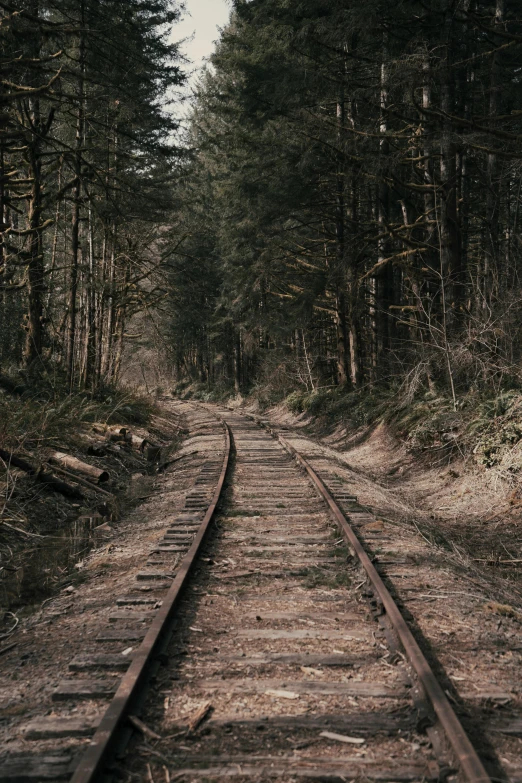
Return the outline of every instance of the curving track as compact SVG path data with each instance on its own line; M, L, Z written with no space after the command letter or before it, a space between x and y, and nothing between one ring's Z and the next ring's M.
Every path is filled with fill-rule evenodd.
M173 518L150 554L148 570L135 575L147 588L117 599L120 634L112 634L113 647L127 643L140 623L142 639L127 670L105 695L115 694L91 726L94 736L87 746L74 749L66 731L77 708L73 706L50 719L33 722L25 736L46 739L49 755L53 736L67 739L55 757L12 757L0 770L0 779L6 782L69 779L76 783L97 783L106 779L164 781L286 779L406 781L450 779L486 783L490 778L438 680L354 529L370 525L375 518L354 498L333 461L318 453L307 460L299 451L299 441L260 427L258 423L229 410L218 411L222 422L210 411L177 402L174 407L189 418L193 440L183 446L187 457L197 441L199 455L193 488L186 493L184 509ZM81 688L85 698L100 693L107 671L121 669L121 651L85 657L75 685L61 685L64 702L73 704ZM228 469L228 485L221 498L217 524L208 532ZM145 721L132 739L128 719L132 713ZM142 688L153 675L153 687L146 701ZM143 620L143 607L161 605ZM229 466L230 432L233 440L233 464ZM503 774L497 763L490 764L494 776ZM196 572L189 578L202 554L206 554ZM96 680L87 680L87 672L95 672Z

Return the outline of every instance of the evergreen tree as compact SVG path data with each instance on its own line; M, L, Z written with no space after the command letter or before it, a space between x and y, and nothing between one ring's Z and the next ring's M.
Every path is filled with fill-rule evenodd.
M118 376L127 320L139 309L153 305L165 293L158 279L157 249L172 202L172 188L181 154L175 142L177 127L171 109L175 88L183 82L177 46L169 43L170 31L179 16L178 4L169 0L86 0L27 1L1 4L1 24L4 120L0 133L2 161L2 247L0 316L16 336L20 327L15 318L22 308L26 312L24 361L27 367L63 366L69 385L93 388ZM20 362L18 337L4 347L0 360Z
M498 372L515 374L522 342L512 317L513 303L519 301L518 274L520 151L520 115L517 111L521 38L515 4L500 0L494 8L483 2L439 0L427 3L372 0L362 6L349 0L288 2L284 0L238 1L199 94L193 119L195 175L211 193L206 221L214 236L215 259L222 281L215 322L228 334L244 386L260 381L277 365L308 388L333 383L355 386L385 381L421 367L427 382L447 383L455 396L458 386L494 382Z

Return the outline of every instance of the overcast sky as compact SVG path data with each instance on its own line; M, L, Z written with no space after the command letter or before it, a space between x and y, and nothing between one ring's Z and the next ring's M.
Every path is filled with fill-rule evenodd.
M193 40L188 40L182 48L183 53L193 62L191 69L201 67L204 61L212 52L214 48L214 43L219 37L218 28L226 25L229 19L230 7L228 0L185 0L186 12L182 21L174 27L173 32L174 41L193 36Z

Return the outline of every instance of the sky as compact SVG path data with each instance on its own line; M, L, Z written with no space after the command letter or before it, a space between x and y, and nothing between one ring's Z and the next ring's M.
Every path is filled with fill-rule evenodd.
M204 61L212 52L214 48L214 42L220 37L218 28L226 25L229 19L230 7L228 0L185 0L186 10L183 20L173 28L174 41L193 36L193 40L187 40L181 51L192 61L191 70L202 66Z

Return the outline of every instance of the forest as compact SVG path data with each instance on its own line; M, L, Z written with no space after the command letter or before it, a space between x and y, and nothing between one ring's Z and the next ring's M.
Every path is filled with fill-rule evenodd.
M182 120L180 92L188 69L175 42L175 24L183 8L167 0L28 0L0 4L2 55L1 128L0 365L5 383L43 375L92 393L118 382L126 361L132 372L136 349L161 350L160 363L171 380L223 393L254 393L280 399L292 393L380 388L443 391L456 407L461 396L471 391L495 393L521 385L521 301L522 16L515 0L369 0L364 4L346 0L234 0L230 19L199 82L187 117Z
M172 210L175 173L183 154L176 142L177 124L170 110L183 79L177 45L168 42L171 26L179 18L179 9L165 0L29 0L0 4L1 79L0 114L0 366L6 371L21 367L25 382L48 378L69 390L84 389L92 392L118 381L129 321L134 314L154 307L164 295L157 273L163 263L159 245L166 217Z
M496 391L520 383L520 265L521 129L520 79L522 32L519 4L507 1L443 0L385 2L253 0L238 3L198 91L190 131L193 158L187 170L177 234L187 233L170 273L174 308L172 336L176 374L243 391L269 388L283 395L297 389L312 392L327 388L359 389L379 386L444 390L457 405L459 395L473 389Z
M522 0L0 0L0 782L144 783L522 783Z

